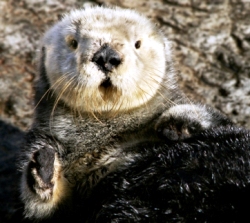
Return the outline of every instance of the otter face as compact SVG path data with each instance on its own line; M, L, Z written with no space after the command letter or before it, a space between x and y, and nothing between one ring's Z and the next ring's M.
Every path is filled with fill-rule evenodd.
M169 82L165 76L166 63L170 54L169 44L148 20L135 12L125 9L114 9L97 7L74 11L64 17L64 19L49 30L44 37L43 45L46 55L44 64L51 89L56 93L58 101L61 100L74 110L78 112L104 113L107 112L127 111L145 104L157 94L163 85Z

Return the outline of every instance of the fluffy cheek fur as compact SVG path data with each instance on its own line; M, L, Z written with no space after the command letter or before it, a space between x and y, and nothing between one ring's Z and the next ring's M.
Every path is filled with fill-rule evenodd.
M155 96L161 87L164 81L165 63L165 57L161 44L161 50L160 47L156 55L145 46L145 49L135 50L133 46L126 46L126 45L119 49L122 59L122 63L112 72L108 75L112 83L112 87L104 88L99 86L103 80L103 73L100 71L90 63L86 67L84 75L88 74L88 79L86 79L87 87L80 90L78 90L83 92L78 95L86 95L80 102L85 101L86 103L82 109L84 110L88 107L97 112L101 112L106 111L110 112L127 111L137 107L139 107L146 103ZM148 59L148 54L151 59L151 60ZM98 78L93 77L98 75ZM147 45L147 42L143 43ZM158 67L156 69L156 63Z
M166 53L170 53L164 51L164 45L163 41L154 38L154 36L150 38L146 37L142 40L142 45L139 49L135 49L134 40L123 44L112 44L112 40L101 40L104 42L108 42L114 50L118 52L122 60L120 65L107 74L113 84L109 88L100 86L107 76L91 61L91 55L99 48L89 48L87 52L80 50L84 47L80 47L74 52L62 52L68 56L64 58L55 58L57 49L50 47L46 47L46 60L45 65L52 90L56 92L57 102L61 99L73 109L78 112L86 111L89 112L111 112L126 111L145 104L156 95L159 89L164 83ZM153 42L154 48L151 47Z

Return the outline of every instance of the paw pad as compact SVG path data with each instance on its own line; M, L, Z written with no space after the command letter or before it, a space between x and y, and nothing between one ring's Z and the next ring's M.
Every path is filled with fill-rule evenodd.
M195 112L188 111L186 107L186 112L185 109L181 110L181 109L176 110L172 109L175 112L167 112L161 116L157 123L155 127L157 133L159 137L165 140L173 141L177 141L192 137L194 135L198 133L204 129L204 125L203 127L202 124L203 119L198 119Z
M44 148L39 150L32 154L32 158L28 166L27 181L27 183L30 189L40 196L42 200L46 200L50 198L52 196L53 188L54 184L53 186L52 180L54 173L54 167L55 153L53 150Z

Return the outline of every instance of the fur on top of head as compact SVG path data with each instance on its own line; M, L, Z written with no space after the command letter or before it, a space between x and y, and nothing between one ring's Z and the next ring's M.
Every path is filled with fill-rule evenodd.
M51 89L57 94L57 102L61 100L76 112L104 113L108 112L127 111L145 104L157 95L162 88L171 88L173 75L172 73L166 74L167 65L171 60L171 47L169 41L163 37L161 33L150 20L134 11L128 9L96 7L90 7L85 9L75 10L65 15L61 21L56 24L46 33L42 42L42 46L46 53L44 65Z

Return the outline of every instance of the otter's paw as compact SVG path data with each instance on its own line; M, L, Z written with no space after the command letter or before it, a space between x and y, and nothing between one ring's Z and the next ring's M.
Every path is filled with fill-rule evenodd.
M33 153L30 161L27 167L27 184L31 190L39 196L41 200L48 200L52 197L53 193L53 189L54 185L53 180L54 171L55 153L52 149L47 148L43 148Z
M40 141L38 140L28 145L32 149L26 155L26 160L23 166L23 169L21 185L21 196L24 203L26 217L32 219L40 220L51 217L55 211L63 201L67 198L70 191L70 186L68 182L64 176L64 170L63 172L62 162L59 156L54 147L59 145L54 145L52 141Z
M203 130L208 129L214 126L226 125L231 124L231 121L226 117L220 113L208 107L199 105L187 104L177 105L170 108L170 109L163 113L159 120L157 122L155 126L156 131L160 138L163 138L172 141L176 141L185 139L189 138Z
M163 138L171 141L175 141L182 140L186 138L188 138L204 129L204 127L201 123L194 119L188 119L190 118L185 116L175 117L170 114L168 115L170 116L165 116L161 118L161 120L157 123L156 128L157 133L160 138Z

